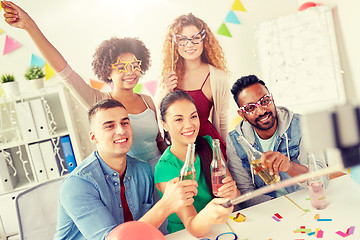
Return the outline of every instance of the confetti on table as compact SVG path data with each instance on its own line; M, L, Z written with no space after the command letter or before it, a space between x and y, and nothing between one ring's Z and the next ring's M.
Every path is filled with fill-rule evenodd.
M321 218L317 219L317 221L332 221L332 219L319 219Z
M308 209L304 209L305 212L310 212L310 210Z
M318 220L320 218L319 215L320 214L316 214L314 217L315 220Z
M315 231L313 232L308 233L308 237L309 236L315 235Z
M316 237L319 238L323 238L323 231L321 230L320 229L317 233Z
M310 200L310 198L305 198L305 200Z
M304 233L309 234L311 231L311 229L308 229L302 226L300 229L298 229L294 230L294 233Z
M230 215L230 219L234 220L236 222L242 222L246 220L246 216L240 213L237 213L235 217L231 216Z
M280 221L277 217L273 216L272 217L275 221L280 222Z
M349 229L348 227L347 234L352 235L354 232L355 226L351 226Z
M346 237L350 235L341 231L337 231L336 234L340 235L342 237Z
M282 216L280 214L276 213L277 214L273 214L279 219L282 219Z

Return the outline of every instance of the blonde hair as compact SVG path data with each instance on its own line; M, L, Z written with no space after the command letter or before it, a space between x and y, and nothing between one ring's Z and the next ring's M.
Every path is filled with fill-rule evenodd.
M167 75L171 70L172 64L172 34L179 35L182 31L183 27L189 26L193 26L197 27L200 31L205 29L206 35L203 41L203 46L204 46L201 58L202 61L224 71L227 71L226 63L223 51L218 41L213 34L206 23L202 20L196 17L191 13L186 15L182 15L175 19L169 27L168 33L166 35L163 45L163 54L162 79L162 83ZM179 54L177 50L179 46L174 42L174 70L180 81L184 74L184 60Z

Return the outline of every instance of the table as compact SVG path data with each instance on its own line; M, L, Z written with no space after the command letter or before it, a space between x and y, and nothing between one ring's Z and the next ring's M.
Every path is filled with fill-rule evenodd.
M231 227L237 235L239 240L276 240L319 239L314 235L309 236L305 233L293 232L303 226L314 231L319 227L323 232L323 239L332 240L344 239L348 240L353 239L360 239L360 185L355 182L348 174L331 180L326 190L326 195L329 205L324 210L317 210L312 207L309 198L308 190L304 189L287 195L287 197L303 209L309 209L310 211L306 213L285 197L280 197L264 203L250 207L239 211L247 217L246 221L242 222L235 222L229 219L228 222L229 226L225 224L213 226L209 234L202 238L214 240L220 233L229 232ZM198 239L191 235L185 230L164 236L169 240ZM344 238L336 233L338 230L346 233L347 229L352 226L355 227L354 233ZM317 213L321 219L332 219L332 221L317 221L313 218ZM278 221L273 219L274 214L278 214L283 218ZM221 240L230 239L234 238L229 235L225 235ZM232 216L237 215L234 212Z

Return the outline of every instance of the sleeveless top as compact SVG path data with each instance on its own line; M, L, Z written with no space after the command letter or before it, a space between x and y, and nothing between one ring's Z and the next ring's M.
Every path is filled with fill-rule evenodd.
M146 161L146 162L157 161L161 155L157 145L156 139L159 132L158 125L157 121L155 117L155 113L148 105L144 98L140 95L144 102L147 108L145 111L139 114L128 114L130 121L132 129L133 135L133 143L128 155L139 160Z
M220 136L220 135L216 130L215 128L209 120L210 113L213 106L213 104L205 95L202 90L206 82L209 78L210 74L210 72L209 72L200 89L196 90L182 90L188 93L193 99L195 103L197 110L200 122L200 125L199 136L204 136L208 135L212 137L212 139L219 139L220 141L220 145L222 153L226 161L227 158L226 155L226 145L224 141ZM181 90L183 89L179 89L177 90Z

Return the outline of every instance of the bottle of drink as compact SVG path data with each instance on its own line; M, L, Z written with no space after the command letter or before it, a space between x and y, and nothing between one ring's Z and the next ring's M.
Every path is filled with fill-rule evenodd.
M280 178L279 176L275 177L274 175L271 175L266 165L264 169L262 166L261 155L262 153L251 146L251 145L243 136L239 136L237 139L238 141L242 146L246 152L247 153L249 162L252 167L257 173L265 183L267 185L269 185L277 182L281 179Z
M180 172L179 180L181 181L189 179L194 180L196 180L196 172L194 164L195 160L195 144L193 143L189 144L188 143L186 158L183 166Z
M222 181L226 176L226 165L222 157L221 152L219 139L213 139L213 156L210 168L211 172L212 186L213 193L216 197L218 193L218 189L223 185Z
M309 193L311 201L312 206L317 209L320 210L326 208L327 204L327 202L324 188L322 178L320 177L313 177L307 181L308 185ZM315 172L319 170L316 163L316 159L318 158L323 159L323 157L322 153L318 153L316 154L312 153L308 153L307 156L309 161L308 168L309 172Z

